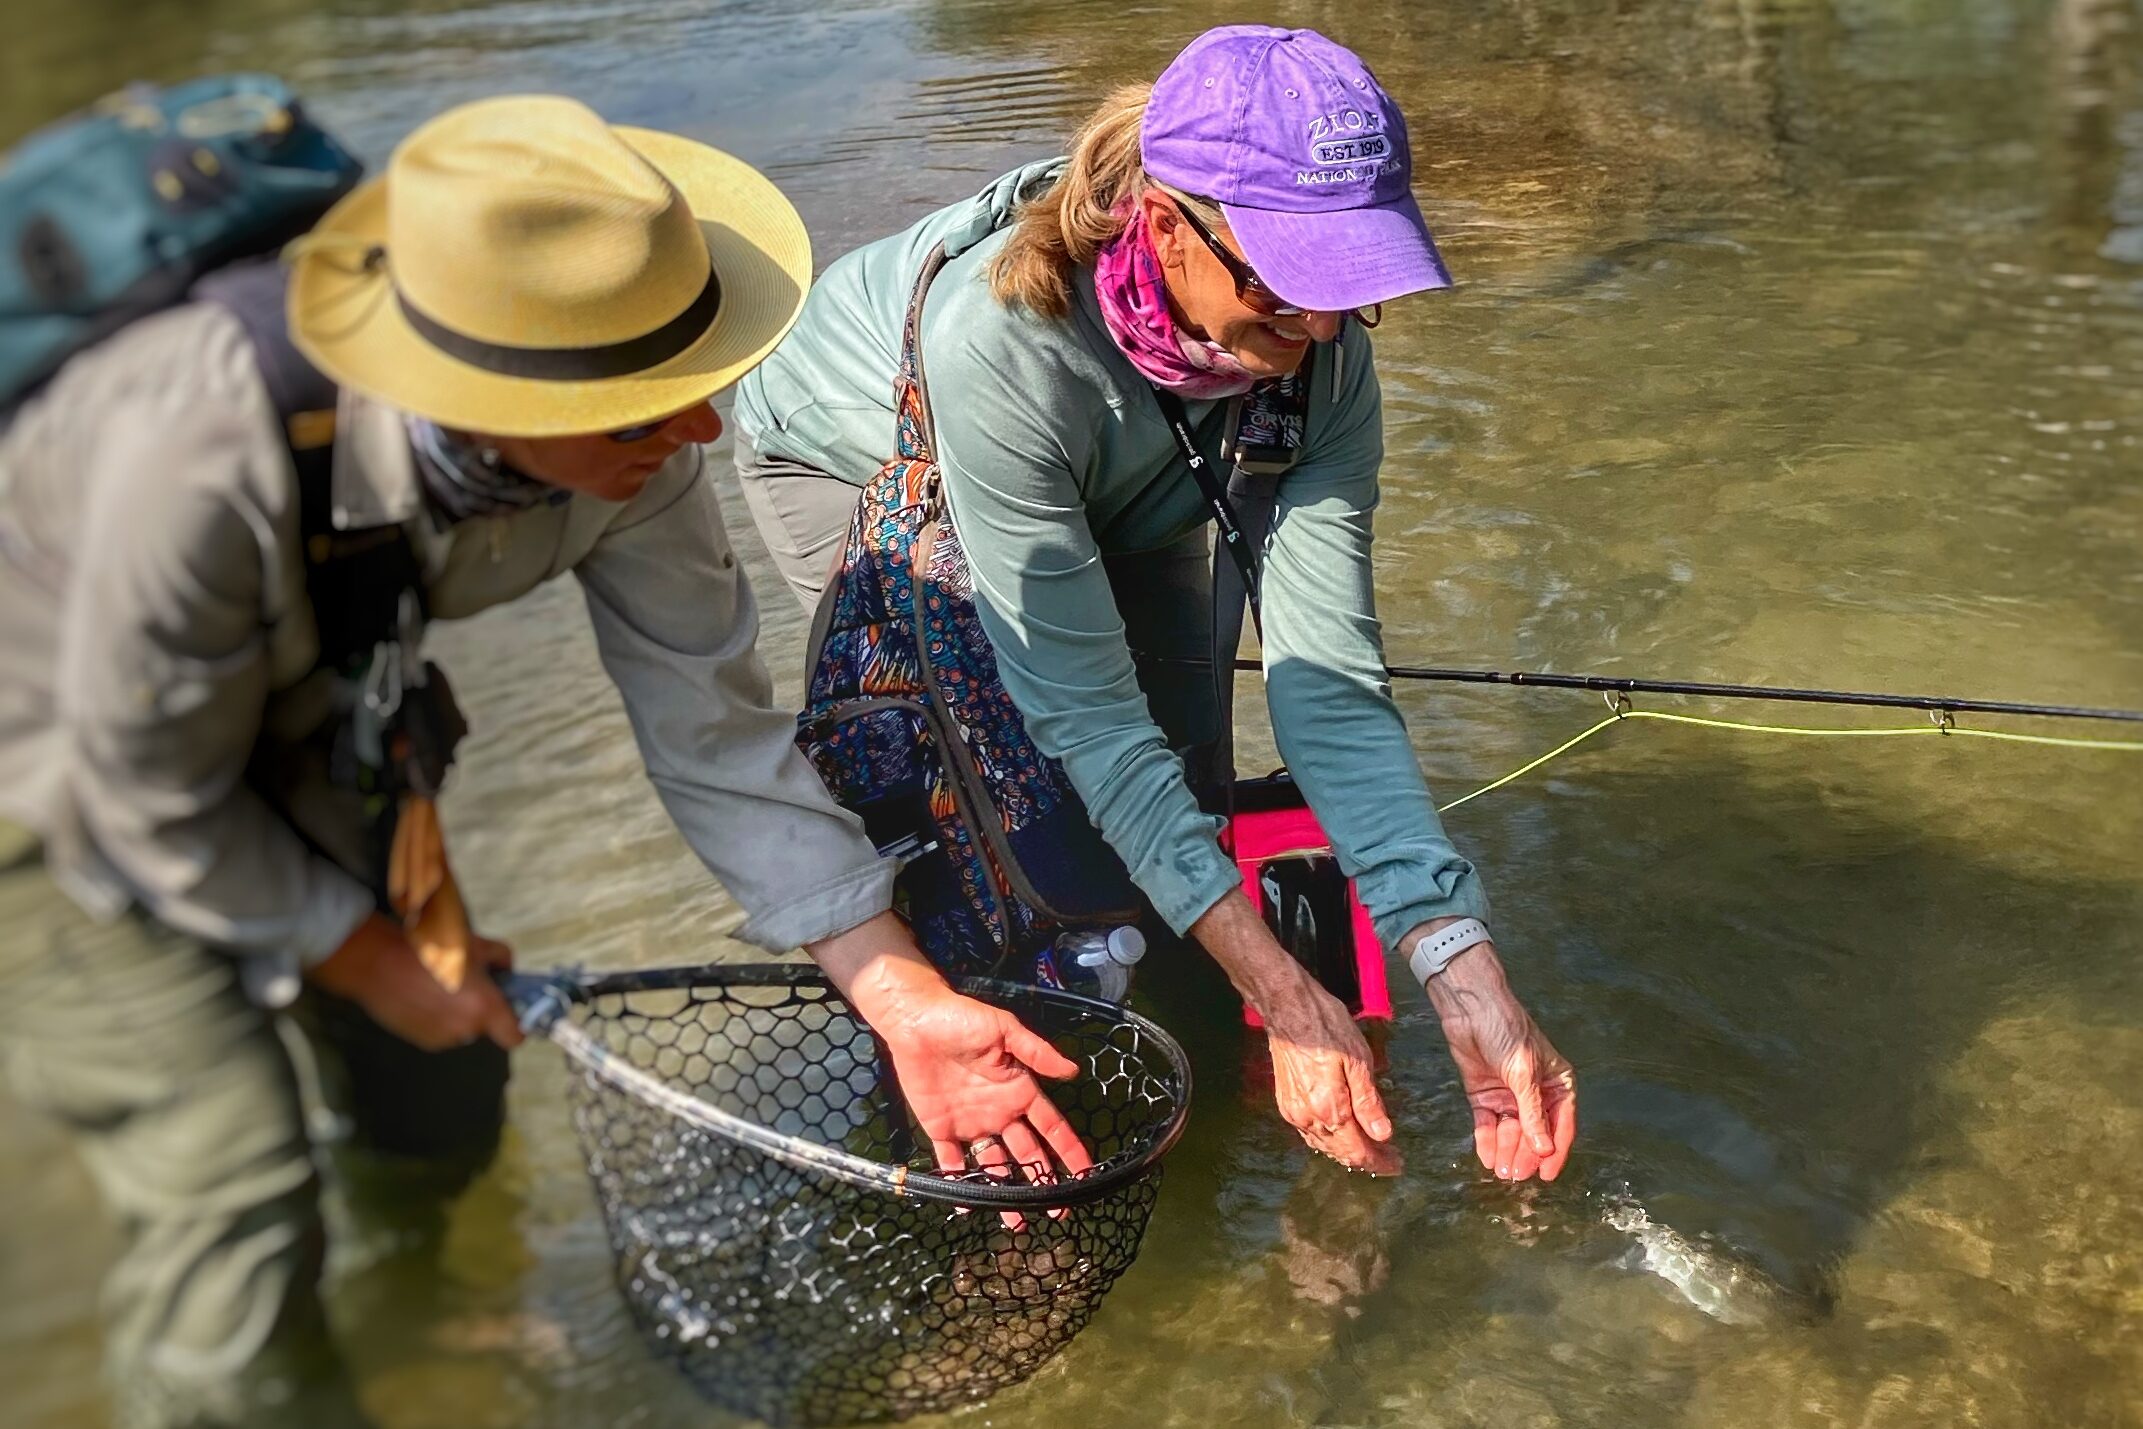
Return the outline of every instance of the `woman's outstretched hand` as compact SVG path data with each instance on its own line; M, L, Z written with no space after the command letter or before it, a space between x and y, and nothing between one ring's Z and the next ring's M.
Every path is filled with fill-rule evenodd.
M1542 1181L1554 1181L1566 1162L1576 1135L1575 1075L1570 1063L1552 1046L1511 991L1492 945L1477 943L1428 980L1427 992L1436 1010L1473 1113L1476 1151L1482 1165L1501 1179L1523 1182L1537 1174Z
M916 949L905 927L889 913L807 949L888 1049L903 1096L930 1141L941 1170L962 1171L971 1152L976 1164L1003 1177L1043 1182L1092 1169L1092 1158L1069 1123L1043 1090L1036 1077L1063 1080L1076 1076L1080 1068L1010 1013L955 992Z
M1391 1141L1393 1126L1374 1082L1374 1064L1369 1046L1348 1011L1281 947L1240 890L1228 893L1193 925L1190 933L1217 959L1240 993L1265 1022L1273 1061L1276 1103L1281 1116L1311 1148L1347 1166L1380 1175L1397 1174L1404 1162Z
M1276 1103L1281 1115L1311 1148L1351 1168L1377 1175L1395 1175L1403 1169L1403 1159L1391 1140L1394 1129L1375 1084L1372 1052L1346 1007L1302 971L1295 986L1271 996L1257 1008L1266 1025L1274 1069Z

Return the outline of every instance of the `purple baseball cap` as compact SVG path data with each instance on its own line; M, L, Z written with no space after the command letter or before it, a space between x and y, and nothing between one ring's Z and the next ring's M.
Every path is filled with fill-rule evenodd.
M1358 56L1315 31L1244 25L1210 29L1185 48L1157 80L1141 127L1142 162L1147 175L1182 192L1218 200L1250 266L1279 296L1304 309L1341 312L1452 284L1412 192L1410 151L1403 115Z

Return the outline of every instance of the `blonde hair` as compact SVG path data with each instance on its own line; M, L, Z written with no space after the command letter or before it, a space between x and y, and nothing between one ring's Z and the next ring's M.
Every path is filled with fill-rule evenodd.
M1024 307L1040 316L1062 319L1070 312L1072 271L1093 261L1099 250L1125 228L1125 206L1148 187L1158 187L1210 227L1225 227L1218 206L1148 179L1142 166L1139 134L1153 85L1126 85L1111 92L1074 135L1066 170L1049 188L1019 206L1011 234L989 267L991 292L1002 303Z

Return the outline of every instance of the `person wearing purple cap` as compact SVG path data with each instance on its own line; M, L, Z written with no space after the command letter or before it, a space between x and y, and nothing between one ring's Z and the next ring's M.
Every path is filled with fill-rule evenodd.
M1266 695L1278 744L1388 946L1407 956L1437 1009L1474 1113L1477 1154L1501 1178L1555 1177L1575 1137L1574 1075L1510 990L1488 932L1482 879L1445 835L1386 683L1370 553L1383 449L1380 396L1369 335L1388 302L1450 284L1412 191L1405 119L1357 55L1312 31L1234 25L1200 35L1153 84L1116 91L1081 129L1068 157L1015 170L980 195L838 260L819 280L789 338L737 389L738 465L749 507L779 566L808 607L824 587L859 497L895 445L895 386L906 316L930 254L945 255L920 301L918 348L945 503L972 569L976 605L1003 680L1037 748L1054 758L1158 915L1208 950L1269 1028L1279 1110L1311 1146L1351 1166L1390 1172L1400 1164L1366 1044L1344 1008L1281 947L1249 904L1185 766L1219 772L1227 763L1211 651L1215 621L1206 530L1214 512L1194 473L1243 432L1242 407L1276 412L1267 434L1284 466L1258 546Z

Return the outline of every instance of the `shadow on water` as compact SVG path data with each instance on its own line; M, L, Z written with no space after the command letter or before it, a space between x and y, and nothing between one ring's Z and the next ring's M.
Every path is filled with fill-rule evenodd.
M1675 1280L1656 1262L1675 1253L1628 1218L1630 1205L1706 1260L1679 1297L1731 1325L1704 1296L1750 1271L1754 1298L1727 1302L1864 1390L1887 1370L1926 1374L1951 1335L1949 1294L2061 1274L2051 1266L1978 1264L1939 1294L1881 1285L1880 1272L1920 1258L1947 1263L1980 1235L2069 1240L2076 1226L2043 1195L2041 1168L2014 1156L2083 1153L2077 1177L2124 1179L2134 1146L2115 1133L2102 1164L2087 1149L2143 1066L2133 1034L2143 1014L2134 962L2143 897L2130 859L2107 851L2136 845L2139 781L2112 754L1979 759L1929 740L1891 766L1828 743L1803 758L1682 743L1593 751L1584 767L1455 823L1496 875L1500 922L1520 989L1579 1069L1586 1149L1562 1187L1520 1194L1478 1182L1460 1200L1503 1220L1513 1240ZM1650 1372L1629 1377L1627 1411L1690 1391L1702 1360L1676 1361L1674 1316L1608 1280L1514 1282L1492 1259L1469 1265L1466 1234L1432 1246L1410 1238L1392 1282L1416 1290L1369 1317L1389 1339L1430 1311L1449 1332L1454 1304L1521 1313L1534 1331L1598 1355L1641 1323L1663 1332L1629 1349ZM2035 1370L2070 1369L2048 1422L2093 1422L2116 1391L2122 1276L2104 1273L2067 1307L2081 1351L2044 1344ZM1614 1395L1552 1370L1532 1387L1563 1404L1556 1387L1614 1420ZM1898 1217L1938 1222L1955 1239L1901 1253ZM2050 1099L2055 1114L2019 1146L2020 1105ZM1399 1075L1435 1117L1438 1093L1407 1058ZM2052 789L2097 790L2105 802L2049 799ZM1423 1219L1448 1228L1462 1212L1447 1203ZM1691 1343L1720 1353L1719 1325ZM1388 1364L1391 1346L1361 1354Z
M1856 756L1737 760L1713 747L1593 752L1584 767L1475 805L1452 820L1459 842L1491 869L1506 957L1522 996L1580 1071L1582 1148L1556 1186L1502 1187L1473 1164L1466 1114L1432 1020L1415 990L1398 983L1386 1083L1409 1164L1402 1180L1374 1184L1310 1157L1278 1123L1231 993L1204 958L1150 962L1141 997L1193 1050L1201 1105L1137 1276L1178 1290L1143 1294L1103 1323L1085 1352L1106 1365L1132 1345L1223 1357L1201 1394L1241 1364L1229 1411L1287 1423L1526 1422L1523 1408L1555 1406L1551 1423L1654 1423L1663 1403L1713 1404L1695 1423L1759 1422L1757 1388L1778 1389L1780 1355L1852 1404L1899 1373L1933 1387L1927 1407L1961 1407L1936 1369L1976 1333L1948 1296L2068 1281L2060 1337L1997 1349L2033 1380L2036 1422L2099 1423L2119 1397L2125 1272L2076 1273L2061 1249L1971 1260L1993 1237L2072 1244L2090 1219L2041 1202L2050 1169L2015 1157L2079 1158L2077 1178L2112 1177L2092 1215L2136 1224L2117 1204L2124 1163L2093 1166L2091 1136L2143 1075L2143 991L2135 967L2143 888L2121 865L2060 842L2137 835L2134 802L2102 820L2049 818L2034 808L2035 776L2089 782L2088 754L1981 762L1929 741L1908 758L1947 758L1985 817L1959 820L1956 788L1918 797L1929 770L1898 772ZM1045 1424L1128 1407L1104 1372L1017 1403ZM2103 1150L2124 1159L2135 1147L2116 1133ZM1544 738L1549 717L1512 720ZM2020 843L1990 854L1990 832Z
M1582 1150L1557 1187L1514 1191L1478 1171L1439 1032L1407 989L1387 1046L1408 1175L1376 1184L1313 1161L1275 1117L1231 990L1196 956L1172 988L1157 949L1141 992L1192 1047L1200 1100L1140 1261L1069 1355L960 1424L2133 1424L2143 1227L2141 760L1920 742L1787 744L1628 729L1447 820L1488 874L1514 982L1581 1074ZM1393 659L2143 701L2143 608L2135 470L2143 184L2138 21L2130 0L1367 0L1286 0L1256 17L1319 26L1362 49L1414 118L1424 200L1463 287L1378 332L1388 448L1377 570ZM1199 27L1245 16L1207 0L1167 8L972 0L826 6L234 0L144 6L89 0L46 11L0 47L0 142L127 79L244 66L285 70L376 160L422 114L481 93L564 88L622 120L676 126L765 163L799 199L825 259L1050 148L1107 86L1150 75ZM700 1424L707 1410L647 1359L616 1296L554 1058L522 1055L507 1158L424 1235L350 1238L335 1305L380 1417L395 1425ZM658 964L707 952L735 919L649 797L569 588L453 633L447 660L480 726L449 813L474 897L530 963ZM0 1246L0 1354L15 1419L69 1429L95 1421L92 1285L110 1246L58 1141L14 1115L0 1125L9 1236ZM1434 787L1447 798L1569 737L1597 706L1410 689L1401 696ZM762 566L771 666L793 678L801 633ZM1727 1309L1759 1302L1754 1325L1698 1303L1724 1278Z

